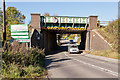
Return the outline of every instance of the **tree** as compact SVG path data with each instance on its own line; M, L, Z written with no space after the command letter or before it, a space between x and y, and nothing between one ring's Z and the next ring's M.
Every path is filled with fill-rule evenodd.
M100 21L98 21L98 27L100 27Z
M0 7L0 29L2 26L2 11Z
M2 17L2 11L0 7L0 39L2 39L2 29L3 17L2 19L3 15Z
M25 16L18 10L16 9L18 8L12 7L8 7L6 10L6 32L7 40L10 40L11 39L10 35L11 37L10 32L10 25L13 24L23 24L24 22Z
M49 13L45 13L44 16L50 16Z

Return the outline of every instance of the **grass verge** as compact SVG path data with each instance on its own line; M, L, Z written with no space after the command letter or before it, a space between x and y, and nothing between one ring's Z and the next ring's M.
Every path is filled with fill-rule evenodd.
M120 59L120 54L119 56L118 52L115 51L110 49L111 50L107 50L97 51L85 51L89 54L95 55L102 56L115 59Z

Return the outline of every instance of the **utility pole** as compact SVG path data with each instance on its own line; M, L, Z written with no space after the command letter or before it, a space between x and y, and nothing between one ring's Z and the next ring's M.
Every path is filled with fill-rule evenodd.
M3 0L3 46L6 40L6 23L5 10L5 0Z

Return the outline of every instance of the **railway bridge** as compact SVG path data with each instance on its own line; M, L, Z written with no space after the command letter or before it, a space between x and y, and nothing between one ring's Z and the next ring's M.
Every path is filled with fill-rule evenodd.
M46 53L51 51L55 49L57 46L57 38L56 34L81 34L81 41L80 43L81 49L86 50L101 50L106 49L109 47L104 42L100 40L98 36L92 31L95 29L97 29L97 18L98 16L81 17L77 17L61 16L40 16L40 14L36 13L32 13L31 16L31 25L32 29L31 34L32 32L31 38L31 42L32 46L44 49L45 47L45 51Z

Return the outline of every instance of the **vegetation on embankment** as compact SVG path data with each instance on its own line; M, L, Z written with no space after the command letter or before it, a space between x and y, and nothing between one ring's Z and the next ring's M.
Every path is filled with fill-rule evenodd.
M116 59L120 59L120 57L118 53L118 22L120 22L120 18L119 21L117 18L117 20L110 22L109 22L107 26L99 28L98 29L97 31L103 36L106 41L107 39L107 43L108 41L111 45L112 43L112 47L108 50L98 51L91 51L87 53L95 55L103 56Z
M120 22L120 18L119 20L117 18L117 20L110 22L109 22L107 26L103 28L99 28L98 31L111 45L112 43L112 47L117 50L118 50L118 21Z
M2 70L1 77L4 78L43 78L45 77L47 73L45 67L44 68L45 63L44 62L45 56L44 51L36 48L32 48L27 50L24 48L25 49L20 48L17 50L11 50L11 48L7 49L9 50L6 49L2 54L2 68L1 72Z

